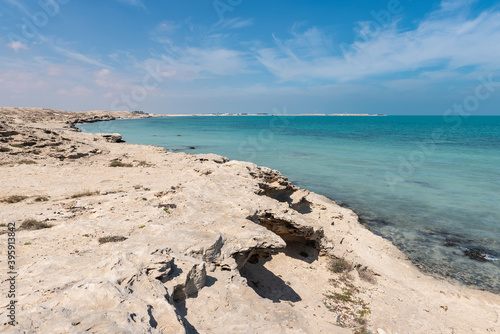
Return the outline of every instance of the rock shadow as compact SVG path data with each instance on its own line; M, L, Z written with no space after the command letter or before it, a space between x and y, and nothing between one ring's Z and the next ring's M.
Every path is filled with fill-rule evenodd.
M307 214L312 212L311 203L304 199L299 202L300 203L292 204L290 205L292 209L293 209L302 214Z
M258 195L266 196L274 199L280 202L291 204L293 201L291 197L295 190L291 187L287 187L284 189L277 189L267 183L259 183L259 187L262 191Z
M208 276L207 274L205 282L205 287L210 287L214 285L217 281L217 278L216 278L212 276Z
M261 259L259 262L255 264L247 263L240 271L241 276L247 279L248 285L260 296L271 300L276 303L283 301L297 302L302 300L300 296L282 279L264 267L266 261Z
M283 238L287 245L285 251L285 255L290 257L296 259L306 262L310 264L317 260L318 260L319 251L317 249L314 241L303 238L299 238L291 236Z
M188 321L186 317L188 313L188 310L186 306L186 302L185 299L181 299L174 302L174 305L177 313L181 318L182 322L187 334L199 334L199 333L195 327Z
M188 321L186 317L188 313L188 310L186 306L186 301L183 297L182 299L175 299L173 303L177 313L181 319L187 334L199 334L196 328ZM206 276L205 287L211 287L217 282L217 278L210 276ZM191 298L195 298L197 296L191 296Z

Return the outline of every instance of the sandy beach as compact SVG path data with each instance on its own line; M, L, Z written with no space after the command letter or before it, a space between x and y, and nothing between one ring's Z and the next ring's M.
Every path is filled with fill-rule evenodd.
M170 153L159 147L132 145L123 142L120 134L89 134L80 132L74 124L124 118L138 118L150 116L125 112L73 112L36 108L0 108L0 198L1 220L0 234L1 289L2 301L0 332L11 333L372 333L384 334L425 333L500 333L500 296L423 274L390 242L372 233L360 224L355 213L325 197L294 186L279 171L211 154Z

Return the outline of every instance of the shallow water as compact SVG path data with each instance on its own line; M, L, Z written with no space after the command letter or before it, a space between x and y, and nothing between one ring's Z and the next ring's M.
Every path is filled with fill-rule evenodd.
M500 117L490 116L455 119L451 123L439 116L340 117L302 116L246 116L242 117L178 117L123 120L81 125L81 129L88 132L120 132L128 143L159 145L169 150L193 153L216 153L232 159L250 161L279 170L296 184L349 205L374 232L390 240L406 253L411 260L424 270L500 294L500 158Z

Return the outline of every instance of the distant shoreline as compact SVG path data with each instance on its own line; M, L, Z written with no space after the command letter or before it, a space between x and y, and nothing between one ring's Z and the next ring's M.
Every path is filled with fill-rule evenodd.
M235 114L229 113L211 114L149 114L150 116L157 117L173 117L196 116L289 116L293 117L300 116L354 116L358 117L362 116L366 117L366 116L370 117L389 116L386 114L278 114L258 113L254 114L240 113Z

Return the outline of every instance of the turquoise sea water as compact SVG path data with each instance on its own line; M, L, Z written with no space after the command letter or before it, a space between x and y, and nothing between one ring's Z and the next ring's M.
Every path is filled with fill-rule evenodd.
M123 120L81 125L81 130L89 132L119 132L128 143L159 145L169 150L193 153L214 153L238 160L250 161L279 170L297 185L327 196L352 208L372 231L390 240L407 254L410 259L423 270L500 294L500 156L500 117L490 116L446 119L438 116L339 117L307 116L229 116L225 117L168 117L133 120Z

